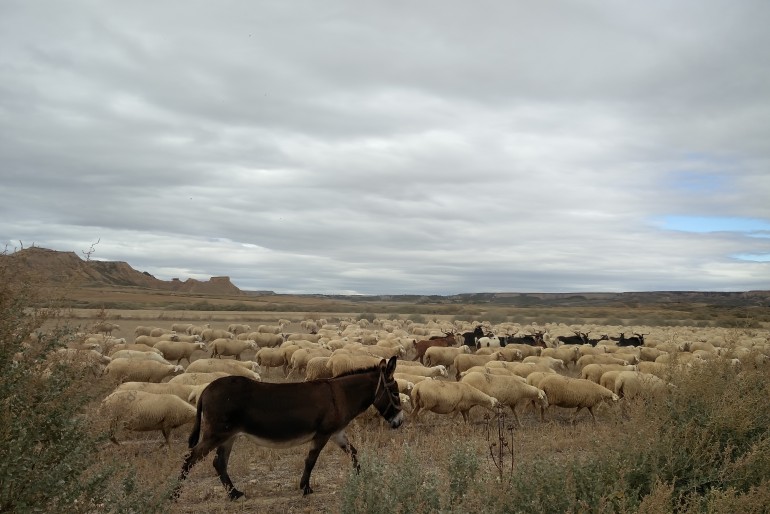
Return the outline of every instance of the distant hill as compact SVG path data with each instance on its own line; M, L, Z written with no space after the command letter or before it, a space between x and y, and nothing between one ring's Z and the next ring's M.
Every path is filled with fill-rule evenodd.
M3 256L4 259L14 259L25 269L46 282L54 284L67 284L96 287L111 286L134 287L158 290L202 294L239 295L244 293L230 281L229 277L213 277L206 282L193 279L164 281L159 279L148 273L135 270L127 262L109 261L83 260L75 252L63 252L37 247L31 247Z

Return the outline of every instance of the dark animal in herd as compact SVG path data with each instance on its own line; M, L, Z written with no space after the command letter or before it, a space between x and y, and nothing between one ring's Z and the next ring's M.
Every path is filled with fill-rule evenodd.
M227 472L228 460L237 435L242 433L251 436L260 445L272 448L285 448L311 442L300 483L304 495L314 492L310 486L310 475L321 451L330 439L351 456L354 468L358 471L357 451L345 435L345 428L357 416L373 405L392 428L398 428L404 420L397 385L393 375L396 365L396 356L387 361L383 359L378 366L349 373L336 378L294 383L265 383L238 376L223 377L214 381L203 391L198 402L195 423L188 442L190 450L183 464L178 484L173 496L178 497L182 483L192 466L216 448L213 465L231 500L239 499L244 494L235 488Z
M416 355L412 360L419 360L422 364L424 355L428 348L435 346L446 347L455 346L456 342L454 335L450 333L445 335L444 337L437 337L419 341L415 343Z
M644 334L634 333L634 336L627 338L625 337L624 333L621 332L618 338L611 338L612 340L617 341L617 345L622 347L625 346L644 346Z
M477 348L477 340L485 335L481 326L482 325L477 325L473 331L467 332L462 333L463 340L463 344L472 348L475 349Z
M525 344L531 346L538 346L544 348L548 347L547 346L544 339L544 332L538 331L533 334L521 336L508 336L506 340L506 344Z
M575 335L565 336L561 335L557 336L557 340L564 344L588 344L588 334L575 331Z

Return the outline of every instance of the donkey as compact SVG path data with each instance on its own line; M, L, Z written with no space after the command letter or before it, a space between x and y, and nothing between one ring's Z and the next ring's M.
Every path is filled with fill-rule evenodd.
M173 497L178 497L182 483L192 466L216 448L213 464L231 500L242 497L243 493L235 488L227 472L229 456L237 435L243 433L253 438L259 445L271 448L286 448L311 442L299 486L305 496L313 492L310 486L310 475L321 451L330 439L351 456L354 468L358 471L357 451L345 434L346 426L372 404L394 429L399 427L404 419L397 384L393 376L396 365L396 356L386 362L384 358L377 366L362 370L357 370L335 378L295 383L265 383L238 376L228 376L217 379L204 389L197 404L196 420L188 442L190 450L185 459Z

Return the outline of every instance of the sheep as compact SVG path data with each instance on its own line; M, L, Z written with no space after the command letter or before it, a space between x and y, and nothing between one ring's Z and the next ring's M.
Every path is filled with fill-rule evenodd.
M549 367L555 370L566 370L566 366L563 360L553 357L540 355L542 356L529 356L523 359L522 363L532 363Z
M462 377L461 383L466 383L495 398L499 401L501 405L506 405L511 408L514 418L519 426L522 426L521 422L517 415L516 408L517 403L522 400L534 401L544 409L548 407L548 402L546 394L543 390L525 383L514 377L475 372L471 372Z
M223 338L231 339L234 338L234 334L222 329L217 329L207 328L202 331L200 335L202 340L206 342L210 342L216 339Z
M284 341L283 336L280 334L260 333L256 332L252 332L248 334L248 339L255 341L257 345L261 348L266 347L273 347L280 346Z
M617 376L622 372L627 370L619 369L617 370L607 371L602 374L598 382L601 386L613 391L615 390L615 385Z
M162 356L162 352L154 347L141 343L120 343L113 346L107 355L111 355L118 351L123 350L132 350L137 351L150 352L155 353Z
M330 357L320 356L311 358L307 363L305 374L305 380L308 381L326 378L333 378L332 370L326 365Z
M410 394L415 384L411 381L400 379L396 379L397 384L399 392L405 394Z
M506 349L514 350L512 349L518 350L521 354L522 358L533 355L541 355L543 348L520 343L513 343L505 345L505 349L501 349L501 354L503 350L510 351ZM516 360L521 360L519 359L513 359Z
M661 349L650 347L640 347L640 357L641 361L645 361L654 362L657 357L663 354L668 353Z
M412 365L402 364L402 361L397 361L396 373L406 373L412 375L431 377L447 377L448 375L447 368L442 365L438 365L430 367L419 365Z
M498 360L499 353L495 353L491 355L459 354L454 358L453 364L455 368L456 378L458 381L460 378L460 373L476 365L483 365L490 361Z
M638 364L638 371L655 375L665 380L672 375L674 368L672 365L666 363L656 362L643 361Z
M426 349L423 358L425 365L429 367L437 365L443 365L448 368L453 365L455 357L460 354L470 354L471 350L469 346L465 345L458 347L449 347L433 346Z
M97 323L92 327L95 332L106 334L104 335L110 335L114 331L120 331L120 326L116 324L104 321L102 321Z
M531 355L526 355L519 349L509 345L502 348L497 349L496 352L498 355L498 359L510 362L519 361L526 357Z
M554 369L547 365L538 363L531 363L515 362L511 363L503 361L491 361L484 365L487 367L503 367L511 371L518 376L525 378L530 374L534 372L544 372L557 373Z
M222 338L218 338L209 343L210 353L211 357L234 356L236 360L240 360L241 354L248 350L259 350L256 341L252 340L243 340Z
M132 381L120 384L114 391L125 391L130 390L141 391L154 394L172 394L187 402L191 392L196 389L205 387L207 384L197 385L193 384L173 383L169 382L163 383L157 383Z
M666 393L668 386L666 381L654 375L635 371L625 371L620 373L616 378L614 392L621 398L632 399L641 396L658 396Z
M52 367L58 365L66 365L73 369L77 369L94 377L98 377L102 375L110 363L112 359L103 355L97 351L93 350L80 350L68 348L60 348L55 351L51 352L46 355L46 367L43 372L43 377L49 377L52 371Z
M247 333L251 331L250 325L237 323L233 323L227 326L227 331L237 336L238 335L243 333Z
M286 376L287 374L289 362L287 359L286 349L281 347L277 348L272 348L266 347L258 350L255 357L257 364L266 371L264 372L268 374L271 367L281 367L283 371L283 375Z
M399 373L394 373L394 377L397 381L402 380L400 381L405 381L414 384L416 384L424 380L433 380L435 377L431 377L419 375L413 375L406 373Z
M562 360L566 368L571 363L576 366L578 360L581 356L579 345L564 345L558 348L546 348L542 350L541 355L543 357L551 357Z
M194 325L191 323L173 323L171 327L171 330L177 333L180 333L189 334L188 330L190 330Z
M196 351L200 350L205 351L206 347L205 343L201 342L192 343L180 341L160 341L153 346L155 348L161 351L165 359L172 362L176 361L177 364L181 364L182 359L186 359L190 364L192 354Z
M218 378L231 375L230 373L222 371L202 372L187 372L172 377L167 383L175 383L191 385L196 385L207 384Z
M398 358L402 358L406 355L406 351L401 345L390 347L381 346L377 345L371 345L366 347L366 352L370 354L375 355L387 359L394 356Z
M119 350L110 355L110 359L120 359L118 358L141 360L153 360L165 364L171 364L162 355L152 352L147 352L135 350Z
M602 364L587 364L581 371L581 378L593 381L598 384L600 384L600 380L603 374L608 371L634 371L639 369L637 365Z
M223 371L232 375L244 376L260 382L261 378L258 372L260 369L256 362L248 361L242 361L204 358L193 361L187 368L187 372L204 372Z
M440 414L461 413L466 424L467 423L469 410L475 406L482 406L494 412L499 403L497 399L484 393L478 389L466 383L434 380L424 380L415 384L412 393L413 407L412 416L414 421L418 420L420 412L424 410Z
M586 407L595 423L596 419L593 410L599 405L608 401L616 402L620 399L617 394L592 381L580 378L569 378L556 374L544 377L538 385L546 394L550 405L568 408L577 408L570 421L575 424L577 414ZM545 419L544 412L541 412L541 421Z
M323 348L310 349L300 348L292 353L289 360L290 366L290 371L288 376L291 376L295 371L299 374L304 375L306 372L306 367L310 359L314 357L323 356L330 357L333 351Z
M172 335L176 335L174 331L173 330L159 327L155 327L150 331L149 335L153 337L158 337Z
M142 335L135 338L134 343L137 344L144 344L148 346L154 347L157 342L164 341L178 341L179 337L175 334L167 336L154 336Z
M611 354L598 354L592 355L584 355L579 358L577 362L577 367L581 369L587 365L592 363L601 364L620 364L622 365L635 364L635 361L624 358L618 358Z
M330 357L326 364L327 368L331 370L332 377L336 377L354 370L370 368L379 364L382 358L377 356L361 354L351 354L339 353Z
M283 330L283 326L279 325L259 325L256 331L260 333L271 334L281 334Z
M170 364L164 364L150 360L114 359L106 367L103 374L115 382L135 381L152 382L161 382L165 379L184 372L184 367Z
M109 438L116 445L120 444L116 437L118 431L122 428L133 431L150 431L161 430L165 441L164 445L169 446L171 432L174 428L194 422L197 409L174 394L156 394L136 390L114 391L102 401L100 408L100 415L104 416L109 422Z

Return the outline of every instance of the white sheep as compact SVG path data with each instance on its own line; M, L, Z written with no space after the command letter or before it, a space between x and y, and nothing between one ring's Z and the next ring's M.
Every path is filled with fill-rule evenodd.
M614 392L621 398L631 399L643 396L647 397L664 395L668 390L668 385L666 381L652 374L644 373L637 371L623 371L616 376Z
M542 350L541 355L543 357L552 357L560 360L564 363L565 367L569 367L570 364L576 365L577 361L581 357L580 346L578 345L567 344L557 348L546 348Z
M202 342L195 342L195 343L179 341L160 341L154 345L154 348L160 350L166 360L180 364L183 359L191 363L191 357L194 352L199 351L206 351L206 344Z
M208 384L198 385L168 382L160 383L143 382L131 381L120 384L114 391L126 391L130 390L141 391L154 394L172 394L187 402L191 392L197 389L201 389Z
M251 331L251 326L247 324L232 323L227 327L227 331L237 336L238 335L243 333L247 333Z
M299 374L304 376L308 362L314 357L324 356L326 357L330 357L333 351L323 348L316 348L312 349L308 348L300 348L293 352L289 360L290 364L290 371L288 376L290 376L296 372Z
M525 400L534 402L544 409L548 407L548 402L546 393L540 389L522 382L519 378L515 377L475 372L471 372L462 377L461 383L465 383L475 387L486 394L495 398L499 401L501 405L507 405L511 410L518 425L522 426L516 411L516 406L520 401Z
M178 323L173 323L171 327L171 330L177 333L182 333L189 334L188 330L195 326L191 323L182 323L176 322Z
M161 351L153 347L142 343L117 343L109 350L108 355L112 356L111 355L118 351L124 350L128 350L150 352L155 353L162 356Z
M617 394L592 381L580 378L570 378L557 374L553 374L542 378L538 387L545 391L549 404L566 408L577 408L571 419L572 424L576 421L577 415L583 408L587 408L595 423L594 408L607 401L617 402L619 398ZM541 420L545 419L544 412L541 412Z
M490 355L462 354L458 354L453 361L453 365L455 368L456 379L460 380L460 374L465 371L474 366L483 365L490 361L499 360L499 353L497 352Z
M284 341L282 334L274 334L266 333L252 332L248 334L248 339L255 341L257 345L261 348L266 347L273 347L280 346Z
M261 380L260 376L257 371L261 370L256 362L248 361L238 361L230 359L203 358L193 361L187 368L186 372L202 372L204 373L218 371L222 371L233 375L244 376L256 380Z
M494 412L498 404L498 400L484 393L478 389L466 383L435 380L424 380L415 384L411 394L413 406L412 417L416 422L421 411L429 411L440 414L461 413L465 422L468 423L468 413L473 406L481 406Z
M184 368L178 365L166 364L149 360L115 359L110 362L106 367L103 374L115 382L135 381L150 382L162 382L165 378L173 376L184 372Z
M540 355L542 356L529 356L523 359L522 363L532 363L549 367L557 371L562 370L566 370L566 366L563 360L553 357Z
M137 390L115 391L102 401L100 408L100 415L104 416L109 422L109 438L115 444L120 444L116 437L121 428L133 431L150 431L161 430L165 441L165 445L169 445L170 436L173 429L186 424L191 423L195 420L196 408L187 402L172 394L155 394Z
M110 355L110 359L117 359L122 358L140 360L153 360L165 364L171 364L161 355L157 353L134 350L119 350Z
M43 377L50 377L52 368L57 365L65 365L73 369L77 369L83 372L88 373L94 377L99 377L105 372L106 368L111 362L112 358L104 356L96 350L82 350L67 348L60 348L55 351L48 353L46 357L46 367L43 373Z
M418 364L420 363L407 364L407 361L402 361L398 360L395 372L429 377L448 377L448 372L446 367L442 365L439 365L428 367Z
M607 364L588 364L581 371L581 378L593 381L594 382L600 384L600 379L605 372L612 371L633 371L638 370L638 365Z
M242 353L248 350L253 350L255 351L259 349L255 340L245 340L222 338L218 338L209 343L210 354L212 358L226 356L234 356L236 360L240 360Z
M370 368L376 366L381 362L382 358L378 356L359 354L353 354L340 353L330 356L326 364L327 368L331 371L333 377L337 377L344 374L357 370Z
M283 375L286 376L287 374L289 362L287 359L287 353L285 348L281 347L275 348L265 347L258 350L255 357L257 364L264 369L266 374L274 367L281 367L283 371Z
M434 346L427 348L422 359L427 367L438 365L443 365L447 368L449 368L453 365L455 357L460 354L470 354L471 350L469 346L465 345L461 345L460 347L446 347Z
M584 355L579 358L577 362L577 367L582 370L582 368L589 364L614 364L627 365L636 363L636 358L632 356L631 358L619 358L610 353L604 354L594 354Z
M411 384L416 384L424 380L431 380L435 377L430 377L419 375L413 375L406 373L394 373L394 378L398 381L403 381L413 383Z
M216 379L226 376L230 376L231 374L223 371L201 372L187 372L174 376L167 383L175 383L193 385L207 384Z
M217 329L207 328L202 331L200 335L203 341L210 342L216 339L221 338L226 338L230 339L234 338L234 334L230 332L223 329Z
M175 334L172 334L166 337L162 336L148 336L144 335L136 337L134 341L135 344L144 344L148 346L154 347L155 344L161 341L178 341L179 337Z
M306 381L316 380L326 378L333 378L332 370L326 365L330 357L322 356L311 358L307 363L306 367L305 378Z

